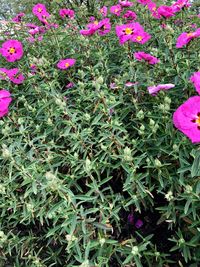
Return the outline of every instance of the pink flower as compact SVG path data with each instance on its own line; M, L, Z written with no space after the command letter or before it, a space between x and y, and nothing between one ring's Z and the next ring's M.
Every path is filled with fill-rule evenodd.
M63 18L67 17L71 19L73 19L75 15L75 12L73 10L69 9L62 9L59 11L59 15Z
M149 2L147 6L151 13L153 17L157 18L155 19L159 19L162 17L160 16L162 15L158 14L157 7L156 3L152 2Z
M146 5L150 2L152 1L150 0L137 0L137 2L143 5Z
M99 22L97 21L92 22L94 23L89 23L87 26L87 30L80 30L80 34L83 35L87 35L85 36L92 35L97 31L99 26Z
M162 17L167 18L171 17L175 15L174 13L174 9L172 7L163 5L163 6L158 7L157 11L158 15L160 15Z
M190 78L190 80L194 85L196 89L196 90L200 95L200 72L195 72Z
M127 0L119 0L119 4L123 7L129 7L133 6L133 3Z
M14 83L17 84L22 84L25 78L18 68L12 68L14 69L7 70L7 74L9 79Z
M140 52L138 52L134 53L135 60L136 59L140 61L144 60L148 62L148 63L154 65L152 64L157 64L159 61L160 60L155 57L149 54L142 51Z
M200 96L195 96L191 97L178 108L173 115L173 122L176 128L185 134L192 142L193 143L199 143L200 141Z
M110 32L111 28L110 19L108 18L104 18L106 19L101 20L98 25L98 31L99 35L103 35L101 36L105 35Z
M100 12L104 18L105 17L107 16L107 8L108 7L104 6L100 9Z
M141 32L137 32L134 36L133 34L133 38L131 39L134 43L135 42L142 44L146 43L151 37L151 35L144 31L139 31Z
M135 23L130 23L121 25L117 25L116 28L116 33L120 41L120 44L124 44L127 41L132 39L134 34L135 34L137 30L137 32L141 31L141 32L143 31L143 27L137 22Z
M200 28L199 28L194 32L189 32L191 33L183 32L178 38L176 44L176 48L181 48L189 43L191 40L200 36Z
M111 6L110 9L110 13L117 15L115 16L120 16L122 10L121 5L118 4L118 5Z
M122 25L117 25L116 28L116 33L119 39L121 45L130 40L133 42L137 42L143 44L148 41L151 37L148 33L146 33L141 25L137 22L135 23L130 23Z
M176 86L173 84L160 84L156 86L151 86L147 88L149 92L149 94L153 95L154 96L161 90L168 90Z
M68 58L70 59L63 59L58 62L57 66L59 69L63 69L63 70L67 69L75 64L76 60L74 59Z
M20 13L16 15L12 20L14 22L18 22L16 23L21 22L22 17L25 16L25 13Z
M68 89L73 88L74 87L74 83L73 82L69 82L65 87Z
M192 4L189 3L189 0L179 0L175 2L172 6L172 7L174 11L175 12L179 12L182 8L187 7L188 7Z
M23 47L21 43L17 40L7 40L9 41L5 41L2 45L2 48L0 48L0 53L5 57L8 62L13 62L21 59L23 55Z
M41 15L46 13L47 12L46 7L45 5L39 3L35 5L32 10L33 14L37 16L41 16Z
M123 18L131 19L132 20L136 20L137 18L137 17L136 13L130 10L126 12L123 16Z
M133 82L135 83L128 81L125 83L126 88L127 87L131 87L138 84L138 82Z
M8 112L8 108L10 103L12 100L11 96L10 95L9 91L2 89L4 90L0 90L0 117L1 117L5 116Z

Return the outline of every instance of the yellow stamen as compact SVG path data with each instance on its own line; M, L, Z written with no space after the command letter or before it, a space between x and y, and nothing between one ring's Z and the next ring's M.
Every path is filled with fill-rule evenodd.
M38 8L38 12L41 13L42 12L42 8Z
M98 21L94 21L94 24L97 25L98 25Z
M194 35L194 33L192 32L190 33L189 34L188 32L187 37L193 37Z
M11 47L9 50L10 55L11 54L14 54L16 52L15 48Z
M126 34L128 35L132 34L132 29L130 28L126 28L125 31Z
M136 40L139 41L140 41L144 38L141 36L137 36Z
M65 63L65 66L68 67L71 65L69 63Z
M152 10L155 11L156 11L156 7L153 7Z
M116 13L120 10L117 8L113 11Z
M197 125L200 126L200 114L196 120Z

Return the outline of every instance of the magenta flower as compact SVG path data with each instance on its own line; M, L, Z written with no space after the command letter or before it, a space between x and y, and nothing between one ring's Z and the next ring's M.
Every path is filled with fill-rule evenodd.
M160 60L155 57L149 54L142 51L140 52L138 52L134 53L135 60L136 59L140 61L144 60L148 62L148 63L154 65L152 64L157 64L159 61Z
M196 89L196 90L200 95L200 72L195 72L190 78L190 80L194 85Z
M110 13L117 15L115 16L120 16L122 10L121 5L118 4L118 5L111 6L110 9Z
M121 45L130 40L133 42L137 42L143 44L148 41L151 37L148 33L146 33L141 25L137 22L136 23L132 23L121 25L117 25L116 28L116 33L119 39Z
M189 0L179 0L175 2L172 6L172 7L174 11L175 12L179 12L182 8L191 6L191 3L190 5Z
M18 68L12 68L14 69L7 70L7 74L9 79L14 83L17 84L22 84L25 78Z
M8 112L9 111L8 109L9 105L12 100L11 96L9 92L9 91L2 89L4 90L0 90L0 117L1 117L5 116Z
M100 12L104 18L105 17L107 16L107 8L108 7L104 6L100 9Z
M181 48L189 43L191 40L200 36L200 28L199 28L194 32L189 32L191 33L184 32L177 38L176 47L177 48Z
M99 35L103 36L104 35L105 35L110 32L111 28L110 19L108 18L104 18L106 19L101 20L98 25L98 31Z
M116 33L119 39L121 45L125 43L126 41L131 40L132 40L133 36L136 32L141 32L143 31L143 27L137 22L135 23L130 23L121 25L117 25L116 28Z
M150 0L137 0L137 2L143 5L146 5L152 1Z
M0 53L1 53L3 57L5 57L8 62L13 62L21 59L23 55L23 47L21 43L17 40L7 40L9 41L5 41L2 45L2 48L0 48Z
M178 108L173 115L173 122L176 128L185 134L192 142L193 143L199 143L200 141L200 96L195 96L191 97Z
M133 3L127 0L119 0L119 4L123 7L129 7L133 6Z
M151 35L144 31L139 31L141 32L136 32L136 34L134 34L131 40L134 42L136 42L142 44L146 43L151 37Z
M75 64L76 60L74 59L68 58L70 59L63 59L58 62L57 66L58 68L63 70L67 69Z
M45 5L39 3L35 5L32 10L33 14L37 16L41 16L41 15L46 13L47 12L46 7Z
M137 17L136 13L130 10L128 10L123 16L123 18L126 18L132 20L136 20L137 18Z
M12 20L14 22L18 22L16 23L21 22L23 16L25 16L25 13L20 13L16 15Z
M65 87L67 89L73 88L74 87L74 83L73 82L69 82Z
M151 86L147 88L149 92L149 94L153 95L154 96L161 90L168 90L176 86L173 84L160 84L156 86Z
M166 6L165 5L158 7L157 11L158 15L159 15L164 18L169 18L175 15L174 13L174 9L170 6Z
M98 29L99 27L99 22L97 21L93 21L95 22L90 23L87 25L87 29L85 30L80 30L80 34L83 35L89 36L94 34Z
M73 10L69 9L62 9L59 11L59 15L63 18L67 17L71 19L73 19L75 15L75 12Z

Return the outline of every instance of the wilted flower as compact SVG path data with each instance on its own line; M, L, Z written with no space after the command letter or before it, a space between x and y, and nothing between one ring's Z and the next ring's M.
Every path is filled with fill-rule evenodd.
M0 79L2 80L6 80L7 76L7 71L9 71L5 68L0 68Z
M75 64L76 60L74 59L68 58L70 59L63 59L58 62L57 66L59 69L63 69L63 70L67 69Z
M199 143L200 141L200 96L195 96L191 97L177 109L173 115L173 122L176 128L177 128L182 132L194 143Z
M105 17L107 16L107 8L108 7L104 6L100 9L100 12L104 18Z
M148 90L150 94L154 96L161 90L168 90L176 86L173 84L160 84L156 86L152 86L148 87Z
M138 52L134 53L134 55L135 59L140 60L138 61L144 60L148 62L148 63L154 65L152 64L157 64L159 61L160 60L155 57L149 54L142 51L140 52Z
M25 16L25 13L20 13L16 15L12 20L14 22L18 22L16 23L21 22L22 17Z
M1 48L0 49L0 53L5 57L8 62L13 62L18 60L22 58L23 54L23 47L20 41L16 40L8 40L3 43Z
M0 117L1 117L5 116L8 112L8 108L10 103L12 100L10 93L10 92L4 89L0 90Z
M190 80L194 85L196 89L196 90L200 95L200 72L195 72L190 78Z

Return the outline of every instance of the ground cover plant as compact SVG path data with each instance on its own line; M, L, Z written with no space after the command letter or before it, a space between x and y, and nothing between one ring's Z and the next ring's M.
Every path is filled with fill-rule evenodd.
M200 17L195 6L195 1L179 0L175 2L142 0L98 1L56 1L32 1L19 8L19 13L1 24L0 54L0 147L0 266L31 266L43 267L47 266L116 267L120 266L197 267L200 263L200 222L199 218L200 202L200 48Z

